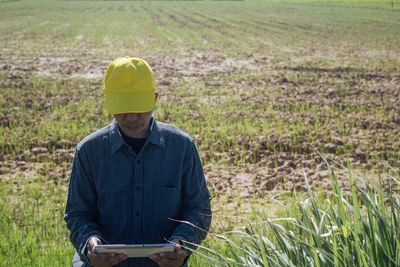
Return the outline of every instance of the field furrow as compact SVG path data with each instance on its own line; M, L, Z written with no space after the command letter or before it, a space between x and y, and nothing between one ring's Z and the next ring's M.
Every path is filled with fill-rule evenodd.
M271 194L277 197L282 192L305 189L301 167L309 174L312 186L326 186L329 176L315 148L333 160L347 161L367 174L377 167L384 169L400 159L400 46L400 18L397 11L382 7L330 3L240 2L97 2L28 2L1 3L0 16L0 173L2 178L28 171L43 173L58 165L50 176L67 180L74 147L83 137L111 120L103 108L102 76L113 58L129 55L145 58L153 68L160 97L155 115L159 120L175 124L190 133L197 143L209 183L215 195L222 195L234 188L241 188L246 196Z

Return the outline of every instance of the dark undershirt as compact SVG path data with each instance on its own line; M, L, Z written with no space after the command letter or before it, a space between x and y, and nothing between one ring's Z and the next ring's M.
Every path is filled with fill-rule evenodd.
M122 129L119 129L122 136L125 141L135 152L137 154L139 153L146 141L147 137L145 138L134 138L126 136L121 130Z

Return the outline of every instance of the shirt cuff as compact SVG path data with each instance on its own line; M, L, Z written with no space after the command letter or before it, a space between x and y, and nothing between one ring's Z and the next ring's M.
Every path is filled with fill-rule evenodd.
M181 249L187 253L187 256L184 261L182 265L180 266L188 266L186 265L190 255L192 254L192 251L185 248L189 248L193 249L188 245L190 244L185 243L185 239L183 237L179 236L173 236L167 241L172 241L173 239L177 239L180 245L181 245Z
M90 261L88 257L87 256L87 246L89 241L92 237L96 237L100 239L103 244L107 244L108 242L104 240L104 239L97 235L92 235L85 241L82 247L78 253L82 261L86 263L90 264Z
M188 255L192 254L193 250L196 250L197 248L197 246L189 242L186 242L186 238L185 238L181 236L171 236L168 241L170 241L174 239L178 239L179 240L179 244L181 245L183 250L185 250L188 254Z

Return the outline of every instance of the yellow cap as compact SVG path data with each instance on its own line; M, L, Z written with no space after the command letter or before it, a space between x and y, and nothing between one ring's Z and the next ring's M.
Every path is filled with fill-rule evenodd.
M116 59L110 64L105 74L104 83L106 108L109 114L132 113L143 113L153 110L155 102L155 85L153 71L145 60L138 58L127 57Z

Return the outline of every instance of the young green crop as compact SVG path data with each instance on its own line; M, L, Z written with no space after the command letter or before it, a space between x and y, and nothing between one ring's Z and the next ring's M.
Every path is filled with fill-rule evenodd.
M73 252L62 217L69 171L74 147L84 136L110 123L113 118L105 113L102 77L112 59L127 55L145 58L154 69L156 85L160 95L154 115L158 120L174 124L188 132L195 140L208 177L217 178L210 186L215 198L215 206L223 215L215 220L214 230L232 228L238 222L226 220L223 216L240 216L246 212L240 190L255 189L260 192L254 203L263 203L256 208L263 209L274 188L284 203L292 201L287 184L295 179L304 160L313 159L315 147L335 158L349 159L358 170L379 173L380 168L400 159L399 57L400 53L400 19L397 8L390 8L389 2L300 1L19 1L0 3L0 172L1 248L0 265L69 265ZM324 225L326 233L332 232L332 245L327 245L308 229L301 232L310 243L302 248L311 261L321 257L315 246L327 246L334 255L349 255L364 244L351 234L353 229L348 224L342 228L334 229ZM282 232L274 238L271 226L282 230L278 224L295 233L292 219L284 223L272 220L260 234L255 227L249 228L254 234L246 251L268 242L290 243L290 234ZM339 223L348 221L349 198L329 198L333 206L342 208L330 211L327 200L314 196L317 205ZM236 247L208 240L206 245L237 261L232 254ZM254 257L265 263L279 252L259 247ZM300 223L310 227L317 219L310 208L309 201L299 205L311 219ZM249 185L243 188L235 184L234 177L239 172L248 172ZM290 249L283 251L303 264L307 259ZM367 211L363 200L357 221L363 221ZM311 162L306 173L317 173L316 167L319 163ZM340 257L325 256L337 266L343 261ZM260 215L253 211L248 219L260 221ZM353 232L378 231L377 224L368 231L360 227ZM382 242L366 241L377 246L376 254ZM352 251L343 251L342 245L351 246ZM327 215L321 214L320 220L327 223ZM301 211L291 207L294 214L299 216ZM362 262L369 258L359 256L356 260ZM311 176L310 183L322 180ZM389 213L381 217L390 219L394 216ZM383 195L381 206L387 201ZM358 200L361 193L355 191Z
M64 211L64 206L66 191L65 185L56 185L40 175L39 177L30 177L31 180L23 180L19 179L13 183L7 180L0 180L0 208L1 212L0 229L0 266L65 266L70 265L72 256L74 252L73 248L69 241L69 234L62 220Z

